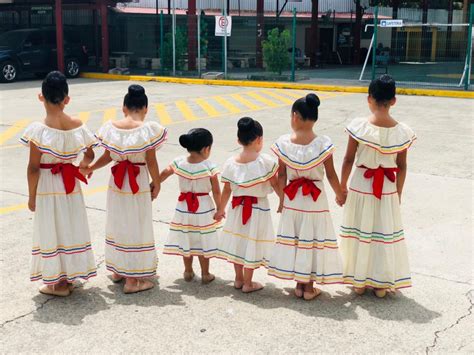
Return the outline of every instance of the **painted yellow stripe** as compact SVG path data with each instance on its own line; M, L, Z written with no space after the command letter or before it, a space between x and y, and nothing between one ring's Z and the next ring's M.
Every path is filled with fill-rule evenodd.
M80 112L78 115L78 117L84 124L87 123L90 118L91 112Z
M255 92L248 92L245 94L260 102L269 107L276 107L279 105L274 102L262 96Z
M227 110L232 113L238 113L242 111L236 106L228 100L221 96L216 96L214 97L213 97L217 102Z
M115 108L105 109L103 116L103 121L104 123L110 120L115 120L117 115L117 111Z
M162 125L168 125L172 123L172 120L166 108L165 104L161 103L160 104L156 104L155 107L157 117Z
M251 110L258 110L262 108L261 106L258 106L253 103L242 96L243 95L237 94L234 94L230 95L233 99L237 101L244 106Z
M16 122L10 127L6 130L0 134L0 145L2 145L7 141L24 129L28 124L31 121L27 119L23 119Z
M25 147L21 144L12 144L14 145L10 145L2 146L0 148L1 150L8 149L23 147Z
M213 106L205 99L201 99L203 98L199 99L196 99L195 101L206 113L209 117L214 117L219 115L219 111L216 110L214 106Z
M194 114L194 113L186 102L182 100L176 101L176 106L180 112L181 112L185 119L189 121L196 120L197 118Z
M0 215L1 215L22 210L29 208L27 204L17 204L19 205L15 205L4 207L0 207Z
M283 103L291 105L292 103L293 105L294 100L291 100L287 98L272 91L268 90L265 90L261 92L271 97L283 102Z
M283 94L294 98L297 99L304 97L307 94L304 92L294 92L290 90L281 90L280 92Z

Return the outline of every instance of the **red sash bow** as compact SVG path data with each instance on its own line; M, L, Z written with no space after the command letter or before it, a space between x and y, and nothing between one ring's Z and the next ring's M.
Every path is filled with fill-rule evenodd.
M315 185L314 181L310 180L306 178L298 178L300 179L292 180L284 189L284 193L288 196L290 200L294 199L299 189L302 188L303 196L311 195L314 201L316 201L321 193L321 190Z
M116 185L119 189L122 189L123 183L125 178L125 174L128 173L130 187L133 194L135 194L139 191L139 187L136 178L139 174L140 170L139 166L144 166L146 163L133 163L128 160L123 160L118 163L111 168L112 173L114 177L114 181Z
M188 209L188 211L194 213L198 210L199 206L199 201L198 197L201 196L205 196L210 194L206 193L200 193L186 192L182 192L179 197L178 200L182 202L182 201L186 201Z
M369 179L373 178L373 182L372 184L373 190L373 194L376 198L381 199L383 188L385 175L391 182L396 182L396 173L400 170L397 168L385 168L380 166L376 169L372 169L361 167L366 169L364 176L365 178Z
M252 205L257 203L258 201L257 197L253 196L234 196L232 200L232 208L235 209L238 205L243 205L242 212L242 222L244 226L247 223L250 218L252 214L252 209L253 209Z
M76 182L76 178L83 182L87 184L87 179L79 172L79 168L73 164L67 163L68 164L62 163L57 163L53 164L40 164L40 168L45 169L50 169L52 174L55 175L61 173L61 174L65 189L67 195L74 191L75 186Z

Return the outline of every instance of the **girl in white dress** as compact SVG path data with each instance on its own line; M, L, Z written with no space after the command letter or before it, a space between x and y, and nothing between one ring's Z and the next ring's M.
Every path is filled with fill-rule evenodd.
M254 269L266 265L274 240L273 228L267 195L272 193L272 186L280 197L281 195L276 176L278 169L278 164L273 158L265 154L259 154L263 146L263 129L260 123L246 116L238 121L238 142L244 147L238 155L227 160L223 168L222 177L224 184L221 204L217 213L217 219L225 216L225 209L232 193L232 203L228 211L228 216L219 240L219 257L224 259L234 264L235 272L234 288L241 289L245 293L257 291L264 287L260 283L252 281Z
M191 130L186 134L180 136L179 141L181 145L188 150L189 155L176 158L167 169L161 173L161 183L173 174L177 175L179 180L180 194L173 219L170 224L170 230L167 242L164 247L164 254L179 255L183 257L185 269L183 275L185 280L189 282L194 278L193 263L193 256L197 256L201 267L202 283L206 284L212 282L215 277L209 273L209 259L217 255L217 231L220 226L219 222L222 218L216 221L216 208L220 207L221 192L218 179L218 170L215 164L208 160L213 142L212 134L204 128L197 128ZM209 194L212 190L212 199Z
M72 290L72 283L76 278L87 279L96 275L96 267L92 251L88 224L84 201L79 181L88 183L79 171L79 167L86 167L94 158L92 147L96 145L95 137L80 120L72 118L63 112L69 101L67 79L59 72L50 72L42 83L42 93L38 96L46 111L46 117L42 123L38 122L32 123L25 131L19 141L30 148L30 154L27 174L28 178L29 196L28 206L31 211L35 212L31 272L31 281L43 280L44 285L39 289L41 293L58 296L68 296ZM84 156L78 168L73 164L82 152Z
M407 125L397 122L390 114L390 108L396 103L395 92L395 81L388 75L384 75L370 84L368 102L372 115L367 119L356 119L347 126L346 131L350 135L342 169L341 182L343 189L347 192L347 183L354 162L356 167L350 183L341 229L341 250L344 262L344 282L353 285L356 293L363 294L366 288L374 288L377 297L384 297L388 291L411 286L408 258L400 212L400 202L407 169L407 150L417 137Z
M155 122L144 122L147 111L148 101L144 88L138 85L131 85L124 99L123 110L125 117L117 121L105 123L99 130L96 135L106 152L93 164L89 166L88 173L103 167L113 161L112 173L110 178L107 196L106 229L106 247L105 252L106 268L113 273L112 280L118 282L125 278L124 293L133 293L151 289L155 284L148 279L156 274L157 261L152 220L152 202L157 196L160 189L159 170L155 151L162 146L167 137L167 130ZM151 175L151 184L149 179Z
M323 181L325 173L331 186L336 194L337 204L342 205L344 198L334 166L332 156L334 147L329 137L316 135L313 129L318 117L319 98L314 94L309 94L305 97L296 100L291 109L291 125L294 133L281 136L272 147L272 151L279 157L279 166L278 181L285 194L277 237L269 265L269 274L278 278L296 281L295 295L306 300L312 300L320 294L321 290L313 288L313 283L324 284L342 283L342 265L335 233L330 214Z

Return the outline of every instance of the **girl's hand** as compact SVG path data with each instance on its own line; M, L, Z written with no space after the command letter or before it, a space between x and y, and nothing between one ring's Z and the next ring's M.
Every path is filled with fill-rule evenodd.
M161 185L160 183L156 184L156 183L152 181L150 184L151 193L151 197L152 201L157 198L158 195L160 191Z
M277 213L281 213L283 209L283 200L280 200L279 207L278 205Z
M33 197L30 196L28 202L28 207L31 212L35 212L36 206L36 198L35 196Z
M80 166L79 171L83 176L86 176L89 180L92 177L93 171L90 167L91 166L87 166L83 168L82 169Z
M402 192L398 193L399 200L399 204L401 204L402 200L402 194L401 193Z
M345 193L338 195L336 195L336 199L335 199L337 204L341 207L344 205L347 197L347 194L343 194Z
M215 214L214 213L213 219L219 222L224 218L226 217L225 211L218 210Z
M341 190L344 196L347 197L348 193L348 189L347 186L345 186L341 185Z

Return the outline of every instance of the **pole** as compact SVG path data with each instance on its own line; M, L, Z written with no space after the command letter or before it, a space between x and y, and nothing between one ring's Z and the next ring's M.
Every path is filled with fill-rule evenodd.
M225 1L224 4L224 16L226 16L225 20L224 37L224 79L227 79L227 27L228 29L227 13L228 9L227 8L227 1Z
M172 41L173 67L173 76L176 76L176 41L175 43L176 38L175 33L176 35L176 11L175 0L173 0L172 17Z
M164 19L163 10L160 10L160 65L162 76L164 72L164 57L163 53L164 37L163 29L164 27Z
M109 69L109 38L108 27L107 8L107 4L105 0L100 3L101 24L102 42L101 41L102 47L102 62L103 72L107 73Z
M296 7L294 7L293 10L292 30L292 53L291 72L291 81L295 83L295 65L296 45Z
M200 29L201 23L200 25L201 17L201 7L200 0L197 0L197 41L198 61L197 65L198 69L198 75L199 79L201 76L201 32L200 34L201 28Z
M374 36L372 36L371 41L369 45L368 51L365 59L364 63L359 79L359 81L363 81L362 80L368 61L368 59L370 55L372 48L374 40Z
M467 62L467 71L465 76L464 89L467 90L469 89L470 79L471 65L472 57L471 59L472 43L472 29L474 17L474 4L471 4L470 9L469 15L468 40L466 60Z
M63 32L62 8L62 0L55 0L55 7L56 29L56 33L57 55L57 60L58 70L64 73L65 71L64 55Z
M373 35L372 52L372 70L371 77L373 81L375 79L376 59L377 36L378 28L378 9L379 11L378 4L375 8L374 19L374 31Z

